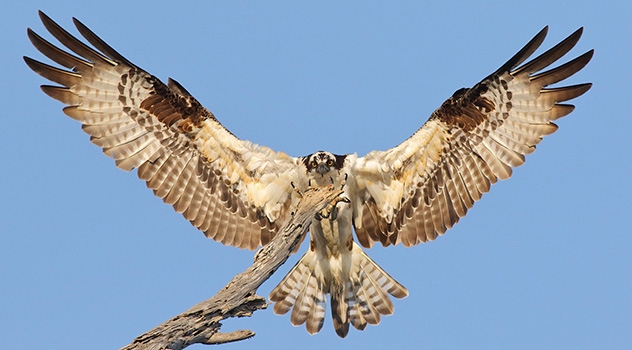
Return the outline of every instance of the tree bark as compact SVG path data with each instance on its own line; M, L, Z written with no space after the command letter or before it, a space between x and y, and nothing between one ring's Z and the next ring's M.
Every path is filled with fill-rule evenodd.
M179 350L196 343L207 344L218 344L242 340L253 337L255 333L249 330L242 330L226 333L219 332L222 325L220 321L227 318L251 316L254 311L266 308L268 304L266 298L256 295L256 291L291 255L308 230L312 219L317 215L327 216L338 203L347 200L341 196L342 190L331 187L312 189L305 192L292 214L284 224L273 240L256 253L253 265L235 277L213 297L194 306L135 339L132 343L122 348L123 350L142 349L160 350L164 349Z

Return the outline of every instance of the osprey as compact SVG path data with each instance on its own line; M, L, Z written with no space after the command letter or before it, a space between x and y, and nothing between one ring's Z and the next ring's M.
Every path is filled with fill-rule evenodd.
M117 167L127 171L137 168L139 177L161 198L207 236L226 245L254 249L270 242L299 199L298 190L330 185L341 186L350 203L341 203L329 217L314 218L311 224L309 249L270 294L276 314L291 312L291 324L305 325L309 334L317 333L322 328L328 294L335 331L341 337L347 336L350 324L360 331L394 311L390 296L403 299L409 292L366 255L361 247L370 248L376 241L385 246L401 244L407 247L433 240L453 226L497 180L510 178L513 168L524 163L526 154L533 152L543 136L553 133L557 128L553 121L570 113L575 106L561 103L582 95L591 87L589 83L562 87L547 87L569 77L583 68L592 59L592 50L558 67L545 70L572 49L582 34L581 28L549 50L525 63L541 44L547 33L546 27L497 70L472 87L459 89L438 108L412 136L397 146L385 151L373 151L361 157L355 154L340 155L322 151L303 157L292 157L238 138L230 132L180 84L171 79L165 84L121 55L77 20L73 19L78 31L94 48L87 46L40 12L40 17L45 27L69 52L59 48L28 29L28 37L38 50L63 68L59 68L25 57L26 65L57 86L43 85L42 90L49 96L67 105L63 110L66 115L79 121L92 142L115 160Z

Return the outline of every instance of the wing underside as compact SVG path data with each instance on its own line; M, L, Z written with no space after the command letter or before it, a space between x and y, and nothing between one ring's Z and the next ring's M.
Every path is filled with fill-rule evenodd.
M592 84L587 84L559 87L548 87L575 74L589 62L593 54L592 50L556 68L548 68L572 49L581 36L581 29L541 55L522 65L542 43L547 32L546 27L504 65L472 88L458 90L435 111L424 125L405 142L387 151L374 151L358 159L354 168L355 191L360 193L354 207L354 223L359 242L367 248L377 241L385 245L402 243L407 246L433 240L455 224L498 180L510 178L513 168L523 164L526 154L532 153L543 137L557 130L554 121L570 113L575 107L564 102L584 94Z
M113 49L78 20L73 19L78 31L94 48L87 45L66 31L40 11L40 17L45 27L68 51L56 46L29 29L27 36L38 50L62 68L56 67L25 57L26 64L37 73L57 85L43 85L42 90L51 97L67 105L63 110L65 114L82 123L83 130L90 135L91 142L102 148L103 152L115 160L117 167L127 171L137 168L139 177L161 198L209 237L225 244L252 249L268 242L276 232L292 201L291 179L295 174L296 159L237 138L220 124L211 112L206 109L178 83L170 79L167 85L135 65Z

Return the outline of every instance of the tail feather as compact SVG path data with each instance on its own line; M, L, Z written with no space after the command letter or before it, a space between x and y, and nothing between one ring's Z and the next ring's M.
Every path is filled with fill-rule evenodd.
M290 316L291 323L295 325L300 325L305 323L307 317L311 309L313 302L313 298L309 297L309 295L306 295L310 282L313 278L309 275L307 281L299 281L299 285L297 285L298 295L291 313Z
M301 259L270 294L270 300L276 303L275 304L273 309L276 314L285 314L294 306L299 294L299 288L303 280L310 277L311 272L308 265L301 263L304 259Z
M318 333L323 326L325 313L325 293L321 283L315 274L314 266L316 259L316 255L310 252L307 252L277 286L270 292L270 300L275 303L273 310L276 314L284 314L292 310L290 320L293 325L298 326L306 323L307 331L311 334Z
M314 334L320 331L324 323L326 294L330 294L330 300L334 330L341 337L345 337L348 333L350 325L359 330L364 330L367 324L377 325L381 319L381 315L391 315L395 309L389 295L400 299L408 295L408 291L365 254L359 246L353 243L348 266L341 264L342 268L338 275L330 269L334 264L331 259L327 264L327 272L323 271L318 255L311 250L306 253L270 294L270 300L275 302L274 313L284 314L292 310L290 320L293 325L298 326L305 323L308 333Z
M311 273L308 277L307 283L305 283L297 299L291 314L291 323L295 325L300 325L305 323L317 303L318 305L319 289L320 291L316 277Z
M356 285L355 298L348 300L350 306L349 315L349 320L354 327L359 330L364 330L367 324L371 324L374 325L379 324L381 318L380 313L385 314L374 305L366 301L371 300L371 289L373 289L372 282L363 271L364 278L361 278L361 284ZM384 291L382 291L378 288L387 299L390 303L390 300Z
M394 306L388 294L398 298L402 298L407 296L408 292L405 287L400 284L364 253L359 247L354 245L354 264L359 272L359 282L356 287L355 298L353 303L356 307L350 310L350 320L354 327L359 330L363 330L367 324L378 325L381 319L381 315L391 315L394 311Z
M346 283L344 290L341 285L335 286L335 290L330 290L330 298L332 311L333 325L336 333L342 338L346 337L348 333L349 329L349 305L347 301L350 296L345 294L344 292L349 290L348 286L351 283Z
M356 300L352 300L350 303L349 319L351 323L356 329L360 330L364 330L367 324L377 324L380 320L380 316L376 309L371 305L364 302L356 302ZM359 288L357 293L358 299L363 300L367 300L366 290Z
M314 301L310 314L306 321L306 328L309 334L315 334L319 332L322 328L326 311L325 306L325 295L321 289L319 289L318 294Z

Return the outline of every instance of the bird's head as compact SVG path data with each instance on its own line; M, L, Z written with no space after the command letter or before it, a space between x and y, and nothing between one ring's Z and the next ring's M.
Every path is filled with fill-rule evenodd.
M336 184L343 180L338 178L342 175L344 176L340 170L343 168L346 155L336 155L329 152L320 151L304 157L303 158L303 162L306 168L307 175L311 182L315 180L317 185L321 186L333 183Z

